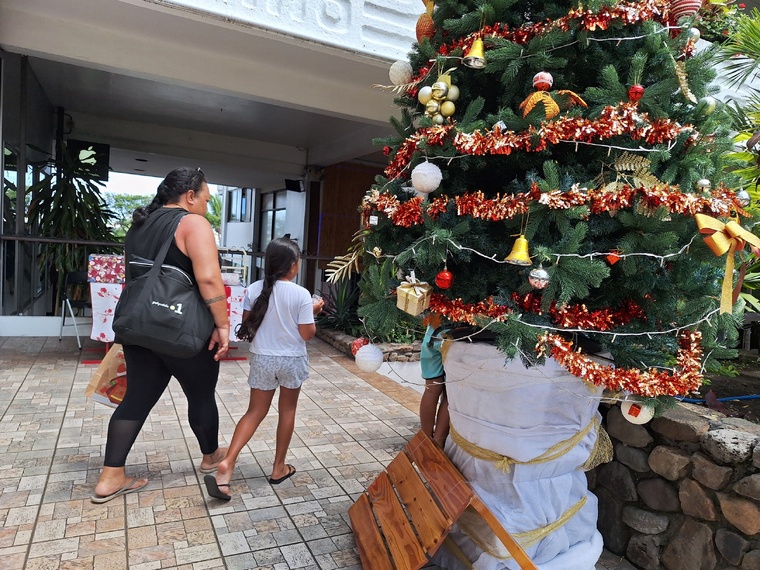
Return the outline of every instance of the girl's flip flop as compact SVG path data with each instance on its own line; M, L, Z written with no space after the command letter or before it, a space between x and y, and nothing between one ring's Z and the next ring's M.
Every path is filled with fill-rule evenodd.
M208 494L212 497L227 501L231 500L231 496L220 489L220 487L225 487L229 488L229 484L218 484L214 476L210 475L205 475L204 480L207 490Z

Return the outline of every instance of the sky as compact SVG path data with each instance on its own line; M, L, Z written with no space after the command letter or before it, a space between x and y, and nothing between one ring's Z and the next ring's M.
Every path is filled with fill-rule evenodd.
M105 183L104 192L118 194L155 195L157 187L161 183L162 178L114 172L109 172L109 180ZM216 192L216 185L209 184L209 188L212 194Z

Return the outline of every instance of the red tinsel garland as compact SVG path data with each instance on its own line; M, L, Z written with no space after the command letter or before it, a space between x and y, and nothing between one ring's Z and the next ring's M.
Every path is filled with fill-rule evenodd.
M622 103L605 107L598 119L593 120L582 117L565 116L551 122L542 122L540 128L529 127L525 132L503 131L497 126L490 130L468 133L458 132L455 125L434 126L420 129L401 144L385 171L386 177L395 178L405 170L421 143L425 142L429 146L443 146L448 140L459 154L470 155L508 155L515 151L538 152L562 142L587 142L600 141L622 135L628 135L631 140L639 140L651 145L672 141L683 132L695 130L693 126L680 124L665 118L650 120L649 114L640 112L635 103Z
M559 327L570 329L582 329L590 332L599 331L609 331L613 328L627 324L636 319L646 319L643 311L634 301L626 301L621 309L615 310L606 308L591 311L584 305L567 305L560 308L553 304L549 312L551 322ZM492 297L476 303L465 303L458 299L451 299L441 294L432 293L429 310L445 317L452 322L465 322L472 325L481 325L483 317L501 321L514 312L510 307L494 303ZM542 314L540 295L530 293L522 297L515 294L513 298L520 309L537 314Z
M638 199L644 207L652 209L665 206L671 214L693 215L699 213L720 217L728 217L732 212L745 213L733 192L723 187L718 187L708 195L682 192L675 187L643 187L633 188L626 186L615 192L600 190L574 189L563 192L558 191L542 192L535 183L529 192L488 198L481 192L465 193L453 199L458 215L497 221L509 219L527 213L531 202L537 202L555 210L572 208L587 205L591 214L612 212L631 207ZM391 194L373 190L364 197L361 208L365 226L372 213L385 214L394 225L406 227L422 224L424 215L434 218L446 211L452 199L444 195L425 203L419 196L403 202Z
M604 386L612 390L624 390L648 397L684 395L699 388L703 381L701 370L702 351L701 346L701 333L697 331L684 331L679 340L676 370L672 373L650 368L646 370L616 368L599 364L590 357L573 350L572 343L557 335L546 334L539 338L536 349L539 354L548 354L573 375L599 386Z
M501 23L487 26L468 36L442 45L437 49L440 55L446 56L461 49L464 54L469 51L474 40L478 38L497 37L522 45L526 44L537 35L546 33L554 29L586 31L607 30L611 24L619 22L625 25L629 25L648 20L658 21L664 25L672 22L669 0L643 0L639 1L621 2L613 6L604 6L597 12L580 8L571 10L566 16L552 20L524 25L510 30L507 24ZM417 83L425 78L431 67L427 66L420 69L413 79L411 83Z

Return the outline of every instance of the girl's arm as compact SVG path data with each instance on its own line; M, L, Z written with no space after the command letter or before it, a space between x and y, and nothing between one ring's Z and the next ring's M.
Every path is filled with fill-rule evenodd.
M299 324L298 328L300 336L306 341L310 340L315 336L316 332L316 326L313 322L309 324Z

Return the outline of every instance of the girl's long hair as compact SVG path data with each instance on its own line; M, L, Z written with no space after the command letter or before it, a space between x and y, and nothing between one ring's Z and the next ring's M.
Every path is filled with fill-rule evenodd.
M284 237L272 240L267 247L265 254L263 288L253 305L245 321L240 324L235 332L240 340L252 341L268 310L271 293L276 282L288 274L293 264L300 260L300 251L297 244L293 240Z

